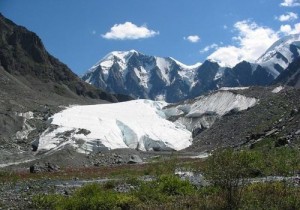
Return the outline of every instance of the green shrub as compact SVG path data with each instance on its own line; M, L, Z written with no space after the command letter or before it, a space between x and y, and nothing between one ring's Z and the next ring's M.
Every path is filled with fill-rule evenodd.
M243 188L248 182L248 178L253 170L253 165L251 164L255 161L255 157L250 153L246 151L235 151L231 149L226 149L224 150L218 151L208 158L204 172L205 172L205 177L213 184L218 187L222 190L224 195L224 199L227 203L226 208L230 209L234 209L238 208L242 194Z
M64 200L64 197L61 195L52 194L50 195L38 195L34 196L32 201L34 209L55 209L55 208L58 204Z
M188 196L196 193L196 190L194 186L192 186L190 182L182 180L180 178L173 175L165 175L161 176L156 180L149 182L143 182L140 186L136 191L135 194L142 202L147 203L161 203L163 202L172 200L173 197L180 196Z
M195 188L193 187L189 181L186 181L182 180L178 177L174 176L161 176L158 181L158 190L162 193L168 196L173 196L177 195L184 196L193 194L195 192Z
M132 195L123 193L123 194L116 192L112 190L107 190L103 189L100 185L96 184L87 185L82 187L75 192L71 197L66 197L59 195L36 196L33 200L34 208L45 209L72 210L81 209L97 210L100 209L127 209L134 206L138 203L138 199Z
M300 209L300 191L299 187L292 186L285 182L270 182L266 183L255 183L250 185L246 187L242 202L241 208L244 209L279 209L277 210L284 209Z

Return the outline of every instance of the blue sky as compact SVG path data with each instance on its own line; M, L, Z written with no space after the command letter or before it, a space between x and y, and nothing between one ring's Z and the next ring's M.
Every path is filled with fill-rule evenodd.
M170 56L186 64L191 65L198 62L202 62L207 58L218 61L224 65L232 66L243 59L253 61L269 47L275 41L286 34L300 33L299 13L300 9L300 0L211 0L113 0L107 1L101 0L0 0L0 10L4 15L18 24L26 27L39 35L49 52L66 64L77 74L82 74L94 64L108 53L117 50L127 50L134 49L146 54L166 57Z

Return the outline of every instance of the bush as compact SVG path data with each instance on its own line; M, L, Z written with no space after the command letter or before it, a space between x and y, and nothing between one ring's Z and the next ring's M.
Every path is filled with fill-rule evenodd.
M158 190L162 193L168 196L178 196L176 195L185 196L190 195L194 193L195 192L195 188L193 187L189 181L182 180L178 177L174 176L161 176L158 181Z
M196 190L194 186L192 186L190 182L182 180L178 177L173 175L164 175L155 180L156 181L146 182L142 183L138 189L135 192L136 197L138 197L142 202L147 203L161 203L172 200L174 197L179 196L188 196L196 193Z
M295 149L286 147L284 148L273 148L268 150L254 151L235 151L231 149L226 149L217 151L207 159L205 168L204 169L204 175L213 185L221 190L219 194L226 201L224 208L231 209L236 209L240 207L242 197L244 196L244 190L250 183L250 178L252 177L272 175L288 176L293 175L300 169L300 153L298 149ZM294 196L290 196L286 199L293 203ZM264 183L260 183L256 186L262 185L262 187L270 186L272 185L264 185ZM274 192L279 192L284 190L274 189ZM273 193L264 192L268 195ZM251 196L256 196L255 194L251 194ZM256 202L262 202L261 199ZM269 188L265 188L264 190L271 189ZM285 205L290 207L290 204Z
M253 166L252 164L255 158L251 153L244 151L239 152L231 149L226 149L224 150L215 152L213 155L208 158L206 166L204 170L205 176L210 182L221 189L224 193L224 198L226 201L226 208L230 209L234 209L238 208L240 201L242 193L243 188L247 183L250 175L253 170Z
M267 183L255 183L250 185L246 187L242 202L241 208L244 209L300 209L300 201L299 199L300 195L300 191L299 187L292 186L285 182L271 182Z

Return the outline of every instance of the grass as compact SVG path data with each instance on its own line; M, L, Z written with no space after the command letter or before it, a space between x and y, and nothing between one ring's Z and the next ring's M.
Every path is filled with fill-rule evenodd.
M71 169L65 168L58 172L36 174L9 172L0 172L0 182L13 181L29 181L50 179L55 180L70 180L76 177L80 179L115 178L115 181L109 181L103 184L93 184L84 186L66 195L57 194L56 190L50 191L48 195L40 194L34 196L32 208L49 209L265 209L269 206L273 209L300 209L298 198L300 194L300 188L286 182L251 183L246 181L244 185L237 184L234 188L226 186L226 182L211 181L211 185L198 188L174 175L174 170L180 168L203 173L207 179L218 177L217 180L227 178L231 182L241 178L275 175L284 176L291 176L300 170L300 150L287 147L274 148L262 147L251 150L238 151L232 150L218 151L206 160L192 159L184 159L175 157L168 160L159 160L145 164L137 165L125 165ZM238 195L239 199L234 205L230 205L231 200L227 197L229 192L233 195ZM116 192L116 186L131 186L128 192ZM142 181L141 177L145 175L156 177L151 181ZM207 177L207 169L211 170Z

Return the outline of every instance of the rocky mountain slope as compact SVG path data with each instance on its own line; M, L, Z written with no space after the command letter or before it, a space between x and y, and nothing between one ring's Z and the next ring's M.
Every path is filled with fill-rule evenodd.
M79 78L64 64L49 54L44 47L39 37L25 28L17 25L0 14L0 158L2 161L6 157L12 157L14 153L21 154L31 150L31 141L35 139L46 126L46 121L49 116L62 109L62 106L73 104L83 104L115 102L128 99L126 96L109 94L84 82Z
M290 87L275 86L271 87L251 87L247 89L231 90L236 93L241 94L247 97L255 97L258 101L254 107L241 112L229 112L221 118L218 118L210 128L203 130L193 138L193 144L186 150L191 151L202 151L231 146L237 148L244 147L248 147L252 148L263 145L268 145L271 147L288 145L293 146L300 144L300 91Z
M198 64L191 66L187 66L172 58L168 57L164 58L146 55L133 50L129 51L118 51L110 53L89 69L82 79L89 83L106 90L110 92L119 93L130 95L136 98L143 98L155 100L164 100L168 102L177 102L182 100L196 97L212 90L216 90L221 87L228 87L251 86L255 85L264 86L271 84L278 75L292 62L299 56L300 48L300 34L284 37L275 43L258 59L256 63L251 63L244 61L231 68L223 67L212 61L207 60L202 64Z
M65 65L48 53L44 47L42 42L38 36L32 32L21 26L18 26L0 14L0 22L1 36L0 43L1 49L0 58L1 66L5 71L25 85L32 89L65 97L79 99L77 98L84 97L94 99L99 99L111 101L118 101L118 96L112 95L86 84Z

